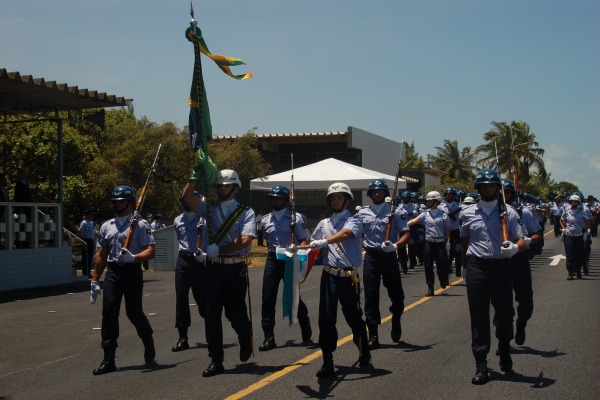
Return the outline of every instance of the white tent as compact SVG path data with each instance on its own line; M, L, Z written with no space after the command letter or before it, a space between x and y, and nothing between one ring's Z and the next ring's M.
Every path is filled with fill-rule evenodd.
M395 180L395 176L390 175L349 164L333 158L329 158L306 166L294 169L294 185L296 190L326 190L332 183L339 182L343 182L349 185L352 190L366 190L371 181L377 179L384 179L387 183L391 191ZM250 181L250 190L270 190L272 186L279 184L289 187L291 183L292 170L270 175L264 181L259 178ZM398 190L407 188L405 179L399 179L398 184Z

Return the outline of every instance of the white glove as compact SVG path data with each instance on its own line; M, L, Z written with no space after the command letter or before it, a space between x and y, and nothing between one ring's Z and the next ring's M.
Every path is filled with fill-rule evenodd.
M392 203L392 198L388 196L388 197L385 198L384 202L390 204Z
M201 250L199 249L194 253L194 257L196 261L201 262L201 263L205 261L208 255Z
M446 252L449 253L451 249L451 245L450 243L446 243Z
M524 236L524 240L527 247L528 246L531 244L532 240L530 237Z
M506 240L501 248L501 251L504 257L509 258L513 257L519 250L519 246L515 243Z
M309 246L317 249L320 248L326 247L328 244L327 239L320 239L318 240L314 240L310 242Z
M381 249L385 252L387 253L392 252L397 250L397 246L396 244L391 242L392 241L384 241L381 245Z
M134 255L127 249L123 249L120 254L118 259L118 263L121 264L130 263L135 262L135 255Z
M95 281L91 281L90 300L90 304L94 304L96 303L97 295L101 293L101 288L99 282Z
M214 258L218 256L219 254L219 247L216 243L212 243L214 244L209 245L207 249L207 257L210 258Z

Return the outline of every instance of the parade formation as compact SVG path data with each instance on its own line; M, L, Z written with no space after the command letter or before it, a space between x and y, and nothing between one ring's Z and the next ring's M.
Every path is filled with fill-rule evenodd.
M289 186L275 184L267 194L272 210L258 220L268 250L263 272L260 324L263 336L259 352L274 351L278 346L274 333L278 291L283 281L282 307L291 327L298 327L302 344L310 344L315 337L322 354L322 366L314 373L319 380L335 375L334 354L338 345L338 306L352 332L352 339L357 348L357 368L373 368L372 352L382 347L378 328L382 322L381 303L386 304L391 315L391 342L400 343L403 333L401 319L406 306L401 276L423 265L426 297L435 296L436 284L443 289L450 285L451 273L466 282L474 372L471 382L478 386L490 381L488 363L490 351L496 354L501 372L512 373L511 341L520 346L526 342L526 328L535 308L530 260L542 252L545 221L551 220L555 236L564 242L568 281L588 273L592 237L596 237L600 205L592 194L586 198L580 192L552 194L549 205L529 193L521 193L518 180L503 178L498 169L483 169L474 176L470 192L449 186L424 193L398 190L399 172L394 183L375 177L364 191L373 204L353 208L354 192L345 181L330 184L323 199L329 213L309 232L305 216L295 210L293 173ZM217 168L209 158L207 144L212 135L204 104L206 100L201 74L200 52L210 56L228 75L241 80L252 75L232 76L227 66L241 64L240 60L209 54L192 14L192 25L185 35L194 45L196 55L194 77L190 99L190 137L195 164L179 199L183 212L173 220L179 245L174 288L176 303L174 315L177 338L172 352L188 351L191 320L189 298L190 288L202 318L210 363L200 375L208 378L226 372L222 320L223 311L239 339L239 361L247 362L254 353L254 338L248 271L250 248L257 235L257 218L253 209L235 200L243 185L237 170ZM143 281L142 263L155 257L153 231L164 228L156 223L151 226L140 218L146 184L138 197L133 187L120 184L110 194L115 217L102 225L98 239L99 250L92 275L90 303L95 303L100 292L101 278L106 268L103 284L101 346L105 354L94 376L116 371L115 353L118 346L120 301L125 298L126 312L144 346L143 360L146 365L156 364L153 331L142 307ZM301 285L314 264L322 265L318 310L309 310L300 294ZM314 336L309 315L318 321L318 333ZM380 295L382 282L388 296ZM492 323L497 341L492 343Z

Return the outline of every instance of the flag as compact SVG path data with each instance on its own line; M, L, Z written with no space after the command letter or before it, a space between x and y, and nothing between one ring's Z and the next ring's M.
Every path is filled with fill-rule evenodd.
M201 53L204 54L216 63L218 67L231 77L238 80L243 80L254 76L251 72L241 75L234 75L228 67L245 64L244 60L225 56L211 54L203 38L200 30L196 26L196 22L193 18L193 8L191 26L186 29L185 34L187 40L193 43L195 56L192 82L189 99L190 112L189 117L189 131L191 147L195 154L195 168L204 179L205 188L209 190L213 189L218 169L208 155L208 141L212 139L212 126L210 118L210 114L202 72Z

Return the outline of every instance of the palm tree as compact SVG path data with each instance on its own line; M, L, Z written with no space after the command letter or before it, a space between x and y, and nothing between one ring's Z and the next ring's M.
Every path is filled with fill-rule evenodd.
M535 134L530 132L530 127L525 121L510 121L512 123L492 121L493 128L489 131L484 133L483 137L486 143L477 147L476 152L481 155L480 166L489 168L495 166L502 174L506 174L510 179L514 179L516 173L519 182L528 182L531 177L531 169L534 168L540 173L542 178L546 175L546 172L543 159L544 149L538 147L539 143L535 139Z
M442 181L449 182L456 184L462 183L467 185L472 182L475 170L476 157L470 146L466 146L460 151L457 140L449 140L445 139L442 147L435 147L437 153L433 158L433 163L435 168L444 172L442 176Z
M426 165L423 160L423 157L416 152L415 149L414 141L410 145L404 141L406 153L406 160L400 163L400 168L422 168Z

